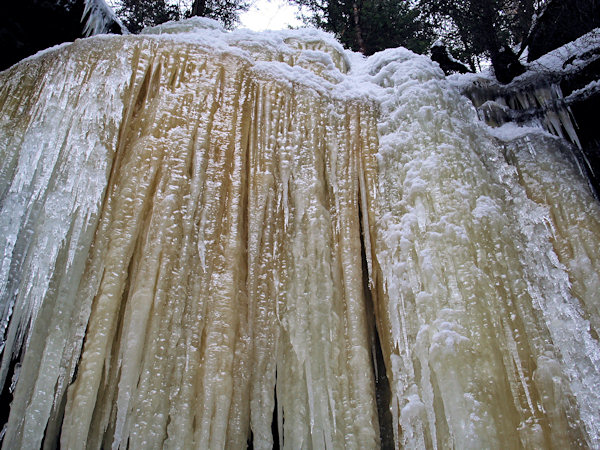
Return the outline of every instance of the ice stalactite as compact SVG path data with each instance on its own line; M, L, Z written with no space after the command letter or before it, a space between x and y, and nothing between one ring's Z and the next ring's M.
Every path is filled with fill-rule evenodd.
M567 155L563 157L553 139L527 134L500 141L476 120L475 112L428 59L401 49L383 52L366 60L347 52L326 34L305 30L257 34L246 31L224 32L213 22L195 19L150 29L144 36L96 37L40 55L0 74L0 180L2 355L3 398L11 402L3 432L3 448L243 448L250 438L254 448L401 448L537 448L555 445L596 447L599 439L598 254L600 210Z
M581 149L581 145L576 129L576 125L569 107L563 95L560 85L556 83L545 83L538 86L529 86L512 91L507 89L506 92L498 93L493 100L486 97L493 93L493 88L489 88L489 93L485 87L476 88L469 92L474 104L478 109L481 119L494 126L498 126L508 122L513 122L537 126L557 136L567 139Z

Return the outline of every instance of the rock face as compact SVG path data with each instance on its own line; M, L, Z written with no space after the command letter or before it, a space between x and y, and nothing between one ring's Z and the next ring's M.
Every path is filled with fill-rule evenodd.
M574 40L600 26L600 0L574 0L567 2L560 0L550 0L545 7L542 14L537 20L529 38L529 46L528 57L529 61L533 61L550 52Z
M427 447L484 448L597 447L600 443L600 346L600 210L564 143L545 134L522 131L500 141L479 121L471 105L430 60L403 49L388 50L365 59L345 51L327 35L307 30L257 34L247 31L223 32L214 22L196 19L151 29L145 36L94 37L38 55L0 74L0 301L2 349L0 380L6 410L3 448L63 447L68 448L240 448L250 441L255 448L328 448Z
M575 146L574 151L580 161L581 170L586 174L597 195L600 191L600 132L596 121L597 112L600 107L600 29L596 29L528 64L528 71L515 79L509 85L501 85L488 76L474 75L467 83L463 83L461 88L477 108L481 119L494 127L509 122L542 128L557 136L568 139Z

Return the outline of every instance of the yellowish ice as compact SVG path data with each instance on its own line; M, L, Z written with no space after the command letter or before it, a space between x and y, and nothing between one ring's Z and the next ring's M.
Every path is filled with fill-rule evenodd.
M94 37L47 51L0 74L0 384L11 411L4 416L3 448L245 448L340 448L598 448L600 441L600 210L563 141L531 128L499 141L477 118L473 106L451 86L431 60L402 49L388 50L365 59L343 50L331 37L314 30L271 32L223 31L212 21L194 19L149 29L141 36Z

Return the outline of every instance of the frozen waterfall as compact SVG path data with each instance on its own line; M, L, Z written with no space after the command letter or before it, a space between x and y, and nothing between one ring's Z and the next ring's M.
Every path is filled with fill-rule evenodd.
M156 27L139 36L98 36L46 51L0 74L0 317L3 448L246 448L393 448L599 448L600 440L600 211L565 142L542 131L508 124L494 131L478 120L476 111L429 59L398 48L364 58L346 51L328 35L312 30L255 33L248 31L225 32L212 21L197 18Z

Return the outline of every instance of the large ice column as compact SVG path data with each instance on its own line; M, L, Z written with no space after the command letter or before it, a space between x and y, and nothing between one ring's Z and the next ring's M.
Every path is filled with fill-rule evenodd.
M54 415L61 404L53 401L64 393L75 367L85 327L78 314L91 305L91 298L79 298L76 294L98 220L116 146L123 105L118 94L128 81L125 68L130 63L118 59L108 67L95 66L109 48L103 40L92 42L82 42L59 53L48 54L45 58L31 59L3 73L0 91L1 114L0 177L0 291L2 359L0 370L0 385L14 385L18 379L28 381L15 386L11 420L5 435L5 443L11 442L15 435L27 434L35 448L44 436L38 429L44 428L52 409Z
M42 266L62 286L55 302L62 323L35 327L18 384L3 446L29 448L60 443L63 448L133 447L240 448L252 434L255 448L273 447L272 420L278 416L279 438L286 448L375 448L378 443L378 426L361 253L359 199L363 152L377 152L373 103L358 96L336 94L335 84L348 64L336 45L323 43L312 34L256 47L240 38L239 47L212 48L206 40L193 43L153 37L98 39L50 54L42 63L49 65L79 50L76 46L100 44L103 55L74 70L80 78L95 80L108 72L100 86L74 79L48 81L50 96L56 84L112 92L104 95L72 93L63 97L60 112L41 93L37 107L70 125L70 132L90 143L107 133L111 151L94 152L101 178L82 171L79 159L66 164L88 183L97 179L98 188L82 187L82 199L61 198L59 206L90 215L94 221L75 267ZM77 216L57 208L63 233L30 233L60 248L69 233L80 232ZM78 132L77 123L111 118L117 110L119 123ZM53 286L38 283L42 308L49 308ZM54 128L44 128L35 135L38 146L55 137ZM64 340L51 343L37 336L41 329ZM71 145L54 148L57 157L66 158ZM45 193L56 180L49 177L38 188ZM31 259L44 258L39 249L31 249ZM256 64L252 57L257 55L273 64ZM24 276L39 269L23 267ZM5 350L6 368L13 353ZM63 391L75 376L66 396Z
M379 173L373 250L381 270L377 284L380 332L387 356L397 445L410 448L541 448L598 445L599 346L596 333L590 330L588 320L597 327L597 248L599 209L574 165L549 138L528 137L528 145L509 139L504 150L473 117L475 111L451 90L426 58L417 58L399 49L374 56L368 63L373 81L386 88L380 130ZM527 152L538 152L534 162Z

